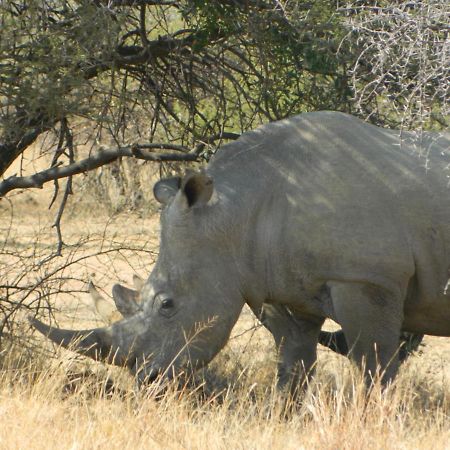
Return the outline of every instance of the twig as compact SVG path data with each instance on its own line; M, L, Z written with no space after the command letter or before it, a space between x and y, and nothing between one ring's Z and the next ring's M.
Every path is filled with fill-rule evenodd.
M194 152L197 156L198 155L203 151L206 146L220 139L235 140L239 138L241 134L230 132L221 132L216 134L202 140L202 142L195 147Z
M61 125L57 147L51 163L50 167L54 167L58 165L58 160L60 156L64 153L64 140L66 135L67 125L67 119L63 118L61 121ZM48 210L49 208L50 210L58 195L59 189L59 184L57 180L54 180L54 193L50 202Z

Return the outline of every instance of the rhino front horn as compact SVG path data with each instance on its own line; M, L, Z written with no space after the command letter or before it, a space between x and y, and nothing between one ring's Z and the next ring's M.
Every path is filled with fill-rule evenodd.
M45 324L33 317L28 317L32 326L55 343L63 347L89 357L95 360L102 361L118 365L124 365L126 361L123 357L120 357L118 348L114 348L112 342L112 327L99 328L88 330L71 330L56 328Z

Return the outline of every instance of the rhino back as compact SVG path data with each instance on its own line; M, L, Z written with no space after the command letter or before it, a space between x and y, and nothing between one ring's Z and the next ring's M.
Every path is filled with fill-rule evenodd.
M307 293L318 290L325 279L345 279L378 283L392 289L410 288L405 310L412 317L417 310L433 308L441 313L443 306L450 316L450 301L443 293L450 263L450 218L448 178L445 168L450 161L448 153L449 138L429 133L423 136L421 146L412 134L379 128L342 113L318 112L303 114L290 119L265 125L219 150L207 169L214 179L218 198L228 217L241 226L242 239L240 252L254 274L264 275L267 285L258 289L274 296L298 296L300 287Z

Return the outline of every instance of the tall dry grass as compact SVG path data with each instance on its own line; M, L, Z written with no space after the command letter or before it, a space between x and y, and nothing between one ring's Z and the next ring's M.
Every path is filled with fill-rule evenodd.
M343 358L336 357L331 365L327 351L321 355L316 376L301 402L286 413L284 397L274 387L273 355L270 351L261 357L261 343L248 341L232 344L205 370L183 387L174 383L168 386L154 385L143 391L135 391L133 381L122 371L78 361L65 352L58 358L50 360L32 356L17 349L10 352L0 377L0 449L97 449L204 448L296 449L300 448L335 449L396 449L400 448L435 449L448 448L450 441L450 386L447 380L431 381L425 370L421 370L420 357L415 358L405 367L395 385L382 393L377 386L368 396L359 376ZM88 375L77 380L75 374L87 371ZM115 379L115 390L110 390L110 378ZM243 344L246 348L244 356L237 353Z
M414 356L403 366L395 384L382 394L377 387L368 397L359 376L345 358L320 348L316 376L301 401L287 413L283 396L275 388L276 353L270 336L263 328L252 329L255 323L249 311L245 309L227 346L207 368L197 374L183 387L173 384L163 388L155 384L144 391L136 391L133 379L123 370L89 362L67 351L53 349L48 342L32 336L32 332L20 313L15 317L15 334L25 339L10 342L4 335L0 350L0 449L198 449L273 449L400 449L450 449L450 339L426 337L423 355ZM26 205L12 214L4 205L0 227L9 240L2 248L0 263L0 279L19 288L4 291L10 300L26 294L29 286L40 285L26 299L33 306L43 297L67 314L57 316L63 324L76 328L83 328L96 320L85 306L87 283L92 276L105 295L113 283L130 281L133 272L144 276L149 272L157 242L157 219L138 219L127 214L109 219L88 211L83 215L67 215L63 224L64 238L68 246L61 257L39 265L43 255L49 253L55 240L44 210ZM38 213L45 235L34 226ZM24 265L20 267L9 258L15 254ZM28 257L34 269L27 273ZM135 247L143 247L145 242L145 252L136 252ZM96 241L103 251L94 249ZM78 256L88 256L76 263Z

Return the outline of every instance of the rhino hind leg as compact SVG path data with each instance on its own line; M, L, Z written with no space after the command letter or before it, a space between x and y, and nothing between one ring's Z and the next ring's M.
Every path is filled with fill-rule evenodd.
M396 375L399 365L398 349L400 332L403 319L403 300L381 287L359 283L335 282L330 282L329 286L334 309L338 321L341 325L349 348L349 355L364 371L367 384L371 385L375 377L379 375L383 384L390 382Z
M301 319L293 315L289 308L283 305L265 304L262 311L258 316L263 324L272 334L279 351L278 360L278 387L284 389L288 389L290 393L295 395L302 385L304 381L310 377L313 373L315 361L316 363L318 337L323 321L313 322Z

